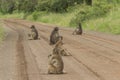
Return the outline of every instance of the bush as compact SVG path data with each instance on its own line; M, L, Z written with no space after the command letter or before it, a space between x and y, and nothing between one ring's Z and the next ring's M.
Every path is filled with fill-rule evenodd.
M32 17L34 18L32 19L36 21L38 17L38 13L37 12L33 12Z
M84 22L91 19L102 17L106 15L110 10L112 8L111 5L107 5L103 3L97 3L91 7L89 6L84 6L82 10L80 10L78 14L77 14L75 18L72 19L70 25L74 25L79 23L80 22Z
M48 11L50 7L50 0L39 0L37 5L36 8L37 11Z
M68 11L66 10L68 6L67 1L68 0L52 0L50 6L51 7L50 10L52 11L59 12L64 11Z
M32 19L36 21L38 18L40 14L39 12L35 11L34 13L33 11L32 17L34 18Z
M38 4L36 8L39 12L39 10L43 11L47 11L58 12L66 12L68 7L74 5L76 2L78 4L83 3L83 0L39 0Z
M23 19L26 19L27 17L28 15L29 17L30 13L24 13L23 15Z

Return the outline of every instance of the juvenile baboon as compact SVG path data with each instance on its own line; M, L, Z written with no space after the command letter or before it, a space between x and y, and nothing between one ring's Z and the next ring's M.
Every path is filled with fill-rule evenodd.
M51 31L50 40L50 45L55 44L58 40L59 34L58 30L59 32L59 28L57 27L56 26L52 32Z
M69 52L64 48L63 47L63 43L64 45L63 41L63 37L61 36L59 36L58 39L57 43L55 45L55 49L59 51L60 55L64 56L68 56L69 54Z
M53 53L48 56L49 60L49 63L48 74L62 74L63 73L64 65L62 58L58 50L57 49L53 49Z
M34 40L38 39L38 32L34 25L33 25L29 28L31 29L31 33L27 35L30 37L32 37L33 41Z
M78 29L74 29L76 30L71 34L75 35L74 34L78 35L82 35L82 31L83 33L82 28L82 26L80 22L79 25L77 28Z

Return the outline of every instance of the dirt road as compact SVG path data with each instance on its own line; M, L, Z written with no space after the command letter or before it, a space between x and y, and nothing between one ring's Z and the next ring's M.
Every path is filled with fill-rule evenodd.
M74 29L64 28L60 28L60 33L64 38L64 46L69 52L72 56L63 57L63 59L65 66L64 70L64 74L56 75L51 75L47 74L48 64L48 58L47 56L52 52L53 46L49 46L49 37L52 30L54 26L39 23L35 23L23 20L14 19L10 19L8 20L4 20L4 26L6 33L6 37L0 47L0 80L120 80L120 36L111 35L94 32L86 32L81 36L77 35L73 35L71 34L73 30ZM28 36L27 35L29 32L29 27L33 24L34 24L38 30L40 36L40 40L29 40Z

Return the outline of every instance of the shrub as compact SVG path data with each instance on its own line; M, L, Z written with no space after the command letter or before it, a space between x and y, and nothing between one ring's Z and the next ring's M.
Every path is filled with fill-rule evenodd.
M102 17L106 15L110 10L112 8L111 5L107 5L103 3L97 3L91 7L89 6L84 6L82 10L80 10L78 14L77 14L75 18L72 19L70 25L74 25L79 23L80 22L84 22L91 19Z
M37 11L48 11L50 7L50 0L38 0L38 3L36 7Z
M34 11L32 15L33 19L34 20L36 21L38 18L39 14L36 10L35 13Z

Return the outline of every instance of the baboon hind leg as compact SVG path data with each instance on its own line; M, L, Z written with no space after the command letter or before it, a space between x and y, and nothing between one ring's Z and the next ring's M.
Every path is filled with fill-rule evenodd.
M56 74L57 72L56 67L52 65L49 65L48 74Z
M61 55L64 56L69 56L70 55L68 51L64 49L61 51Z

